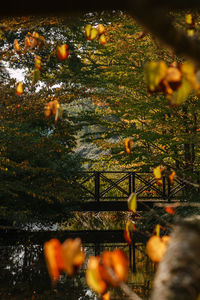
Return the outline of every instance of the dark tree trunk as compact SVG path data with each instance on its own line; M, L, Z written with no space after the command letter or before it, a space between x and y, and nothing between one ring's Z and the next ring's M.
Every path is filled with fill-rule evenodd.
M176 225L174 231L172 232L171 239L168 249L163 259L159 264L154 281L152 294L151 296L151 300L196 300L200 292L200 216L199 216L183 220L180 224Z

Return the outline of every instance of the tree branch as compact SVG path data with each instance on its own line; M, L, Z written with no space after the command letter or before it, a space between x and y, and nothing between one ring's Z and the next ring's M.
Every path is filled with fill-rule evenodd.
M167 46L173 48L177 55L182 55L194 61L200 66L200 55L199 57L200 49L200 40L189 37L183 32L175 28L175 27L172 23L172 21L168 14L168 11L166 11L166 5L161 5L161 1L157 1L141 0L133 1L129 0L130 5L128 10L131 15L149 31L154 35L162 42ZM159 4L156 7L155 3ZM164 3L169 1L163 1ZM172 1L169 2L172 3ZM154 5L151 4L154 3Z

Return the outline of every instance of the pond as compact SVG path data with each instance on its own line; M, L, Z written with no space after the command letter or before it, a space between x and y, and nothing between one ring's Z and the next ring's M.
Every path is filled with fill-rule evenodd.
M1 235L0 254L0 265L1 269L0 278L0 299L5 300L9 299L14 300L64 299L78 300L85 299L99 299L97 295L91 291L86 282L85 273L88 257L92 255L98 255L106 250L112 250L116 248L124 249L130 261L130 267L128 279L128 285L143 299L147 299L151 289L152 281L155 271L155 266L146 255L144 243L135 243L134 253L129 245L122 240L121 233L117 234L119 237L118 242L115 236L111 234L110 242L104 231L99 230L99 235L86 232L83 236L83 246L86 251L86 259L84 265L74 277L70 277L66 275L62 275L56 287L52 287L46 266L43 251L43 241L48 240L52 235L57 236L62 240L65 239L64 236L68 237L66 233L54 232L51 234L43 232L41 237L41 232L36 232L29 235L23 234L24 239L18 231L16 234L11 235L7 232L7 238ZM111 299L129 299L118 289L114 289L110 291L111 295ZM94 241L92 243L90 236L92 236ZM105 241L103 241L103 236L105 236ZM38 239L38 243L34 241Z

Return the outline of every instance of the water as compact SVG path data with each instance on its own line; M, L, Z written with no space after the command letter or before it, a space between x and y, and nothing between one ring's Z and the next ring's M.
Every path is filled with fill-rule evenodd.
M85 273L88 257L92 255L97 255L106 250L112 250L115 248L119 248L124 250L130 259L130 247L125 243L104 243L96 241L93 243L82 243L86 251L86 259L84 265L74 277L70 277L66 275L62 275L56 287L52 287L46 266L43 251L43 244L32 244L30 240L26 238L27 242L22 244L6 245L1 240L0 253L0 265L1 269L0 276L0 300L24 300L63 299L77 300L86 299L99 299L96 294L90 290L86 282ZM129 272L128 285L143 299L147 299L151 289L152 279L154 275L155 267L148 258L145 253L145 246L141 243L136 244L135 254L136 272L134 273L131 271L134 269L133 262ZM111 290L111 299L129 299L118 289Z

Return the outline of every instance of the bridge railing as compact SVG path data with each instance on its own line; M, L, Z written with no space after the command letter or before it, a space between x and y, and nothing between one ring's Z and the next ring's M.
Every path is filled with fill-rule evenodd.
M121 201L127 199L129 195L133 192L137 193L138 199L144 200L150 200L154 201L159 200L165 200L169 201L173 199L181 198L184 194L188 187L186 183L177 178L176 177L173 185L170 184L168 177L163 176L162 185L158 186L153 174L149 172L144 173L128 171L95 171L91 172L85 172L81 174L81 179L76 178L76 182L84 193L83 199L87 200L91 200L99 202L109 200Z

